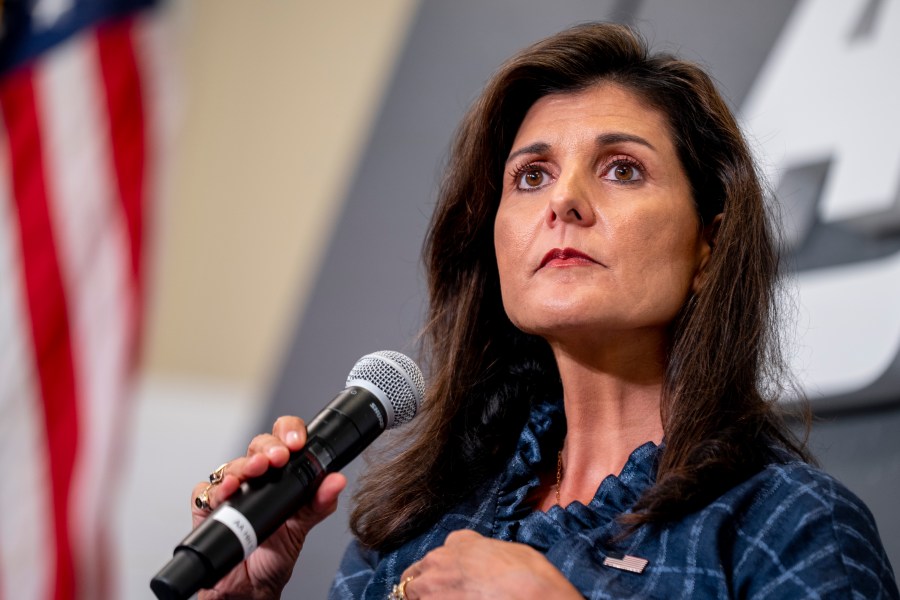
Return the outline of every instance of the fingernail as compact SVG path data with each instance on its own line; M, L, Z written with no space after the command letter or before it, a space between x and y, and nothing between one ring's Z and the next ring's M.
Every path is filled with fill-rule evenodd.
M300 437L298 431L291 431L287 433L286 439L288 444L294 445L298 442Z
M275 457L279 451L279 447L277 446L272 446L266 449L266 454L271 457Z

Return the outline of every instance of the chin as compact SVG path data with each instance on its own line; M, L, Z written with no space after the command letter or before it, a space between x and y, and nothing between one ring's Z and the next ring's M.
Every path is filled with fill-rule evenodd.
M570 332L583 332L601 327L602 324L593 319L585 319L584 312L576 314L564 314L556 313L538 316L531 315L527 318L518 318L510 315L511 321L517 328L526 333L549 339L555 338Z

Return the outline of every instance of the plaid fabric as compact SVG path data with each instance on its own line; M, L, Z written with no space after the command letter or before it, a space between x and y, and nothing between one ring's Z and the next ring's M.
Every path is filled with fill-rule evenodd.
M420 536L395 551L384 554L368 550L353 541L346 553L328 597L335 599L360 598L384 600L405 569L442 543L450 531L467 528L497 539L527 544L541 551L588 599L664 598L833 598L898 599L898 590L870 512L858 498L833 478L803 463L773 464L703 509L665 528L644 527L618 547L608 541L618 530L614 517L627 510L654 480L660 448L649 442L635 450L618 477L606 477L588 506L577 502L545 512L532 511L525 499L538 483L537 473L554 463L565 425L559 405L545 404L536 408L504 473ZM604 565L604 558L622 558L625 554L650 561L641 574Z

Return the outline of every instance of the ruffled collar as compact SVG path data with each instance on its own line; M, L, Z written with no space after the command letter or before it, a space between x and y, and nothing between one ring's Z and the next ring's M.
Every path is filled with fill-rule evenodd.
M525 543L539 549L546 549L561 538L572 535L611 536L619 530L615 518L630 510L642 493L654 483L661 446L648 442L635 449L618 476L610 475L601 482L593 499L587 506L577 500L566 507L555 506L546 512L535 511L528 500L540 483L539 474L555 468L557 454L565 435L565 417L561 400L539 404L534 408L521 436L517 447L498 483L496 518L494 526L494 536L500 539Z

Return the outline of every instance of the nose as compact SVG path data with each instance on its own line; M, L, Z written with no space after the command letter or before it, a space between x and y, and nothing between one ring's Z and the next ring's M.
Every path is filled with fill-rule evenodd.
M581 175L574 173L568 176L561 177L554 183L547 209L547 222L551 227L561 222L584 226L592 226L596 220L596 216L589 198L588 186Z

